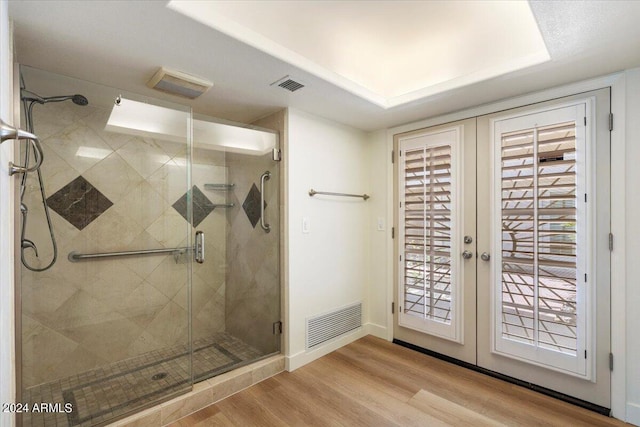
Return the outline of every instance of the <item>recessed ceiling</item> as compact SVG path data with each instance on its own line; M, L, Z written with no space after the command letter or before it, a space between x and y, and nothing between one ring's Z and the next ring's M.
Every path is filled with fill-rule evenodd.
M550 57L528 3L523 1L389 1L367 2L365 9L361 1L196 1L174 0L169 2L168 7L319 77L384 108L392 107L449 90L498 76L547 61Z

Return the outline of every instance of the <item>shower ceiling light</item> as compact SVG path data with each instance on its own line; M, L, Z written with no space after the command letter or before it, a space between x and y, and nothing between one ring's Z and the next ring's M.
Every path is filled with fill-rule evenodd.
M120 101L113 106L110 116L105 127L106 131L138 136L156 138L178 142L186 142L186 137L188 130L188 126L189 114L188 113L119 97Z
M189 123L189 115L185 112L131 100L120 97L120 102L113 107L105 128L106 131L170 141L186 143ZM200 148L262 156L269 153L276 147L277 138L276 134L242 127L193 119L193 145Z
M255 155L259 156L269 154L276 148L277 138L275 133L257 130L249 128L218 123L201 120L193 120L194 145L198 147L237 153Z
M167 93L192 99L199 97L212 87L213 83L204 79L178 71L168 69L161 67L148 82L147 86Z

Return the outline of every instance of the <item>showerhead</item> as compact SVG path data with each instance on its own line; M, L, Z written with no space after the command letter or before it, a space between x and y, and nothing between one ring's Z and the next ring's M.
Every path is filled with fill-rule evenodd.
M72 101L74 104L81 106L85 106L89 104L88 100L85 96L78 94L74 95L73 94Z
M87 98L82 95L76 94L74 95L60 96L44 97L40 98L42 103L55 102L60 102L68 100L72 100L73 103L80 106L84 106L88 104ZM37 99L36 102L40 102Z

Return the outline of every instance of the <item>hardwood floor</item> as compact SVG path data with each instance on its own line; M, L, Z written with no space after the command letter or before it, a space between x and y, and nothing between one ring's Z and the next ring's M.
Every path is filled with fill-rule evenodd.
M284 372L262 382L173 423L170 427L203 426L488 426L624 426L622 422L512 384L419 353L371 336L367 336L303 367L291 373Z

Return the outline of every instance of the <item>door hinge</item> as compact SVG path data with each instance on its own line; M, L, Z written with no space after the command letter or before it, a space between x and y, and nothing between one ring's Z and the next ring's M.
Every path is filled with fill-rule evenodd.
M282 157L282 153L280 149L274 148L272 152L272 157L274 161L281 161Z
M609 367L610 371L613 371L614 363L614 357L612 353L609 353Z
M278 321L273 323L273 333L274 335L283 333L282 332L282 321Z
M584 197L584 202L587 203L587 195L585 192Z
M587 281L587 275L585 272L584 277L585 284Z
M611 233L609 233L609 250L612 251L613 251L613 234Z
M587 118L585 115L584 120L584 124L586 127L587 123Z
M395 152L393 149L391 152L391 160L392 164L395 163Z
M395 310L395 304L393 301L391 304L391 313L394 314Z
M584 358L587 359L587 350L584 350Z
M400 262L402 262L402 255L400 255L399 258Z
M391 236L393 240L395 237L395 227L392 227L391 232Z
M610 113L609 116L609 131L612 131L613 129L613 113Z

